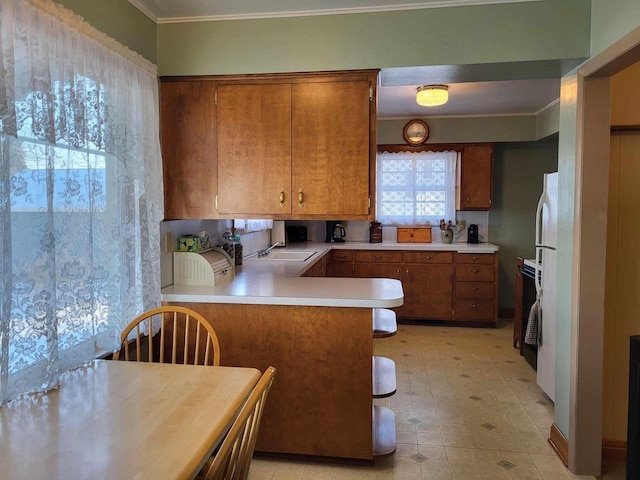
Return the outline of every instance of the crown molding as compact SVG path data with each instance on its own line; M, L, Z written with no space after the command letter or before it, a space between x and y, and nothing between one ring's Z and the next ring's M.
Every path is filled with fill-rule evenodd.
M154 15L147 7L141 4L139 0L128 0L130 4L131 4L139 10L149 18L155 23L159 23L159 18Z
M155 22L159 24L202 22L238 20L262 19L296 17L370 13L413 10L435 8L457 7L513 3L518 3L542 1L543 0L457 0L447 1L417 2L394 5L382 5L362 7L352 7L317 10L307 10L272 12L237 14L193 16L185 17L164 17L160 18L156 16L138 0L127 0Z
M547 110L551 108L560 102L560 100L559 98L555 100L547 105L543 107L535 113L536 116L541 114Z
M433 115L427 116L421 115L390 117L382 117L378 116L377 120L385 121L398 120L407 120L416 118L423 119L454 119L477 118L489 118L512 117L535 117L537 113L506 113L504 114L483 114L461 115Z

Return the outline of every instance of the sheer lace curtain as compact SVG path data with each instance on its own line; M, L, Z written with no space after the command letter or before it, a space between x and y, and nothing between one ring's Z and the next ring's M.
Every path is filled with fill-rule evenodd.
M459 155L456 151L432 152L385 152L377 155L377 219L385 225L404 225L427 224L438 225L441 219L455 221L456 167Z
M159 223L162 217L162 178L158 130L158 99L156 66L91 27L73 13L48 0L1 0L0 5L0 254L0 404L27 392L49 389L57 384L59 373L87 362L97 354L117 348L120 330L139 313L160 303Z

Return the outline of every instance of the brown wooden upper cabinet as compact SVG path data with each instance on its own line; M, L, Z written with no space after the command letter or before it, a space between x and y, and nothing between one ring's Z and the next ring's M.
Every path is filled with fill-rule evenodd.
M493 153L493 145L489 144L482 144L472 145L463 145L460 178L459 201L459 210L488 210L492 208L492 193Z
M313 74L297 76L255 76L227 81L218 79L217 103L218 214L224 218L243 216L281 218L312 218L368 219L373 215L371 207L375 190L375 90L377 71Z
M163 81L161 85L161 126L164 181L165 219L200 219L217 218L215 199L217 192L217 172L215 155L216 147L214 108L215 83L210 81Z
M218 177L218 210L220 215L233 214L266 215L289 214L291 210L291 84L223 85L217 86Z

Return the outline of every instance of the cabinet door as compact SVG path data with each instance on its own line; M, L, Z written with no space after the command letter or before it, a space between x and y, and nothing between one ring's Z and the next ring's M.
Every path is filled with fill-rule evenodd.
M287 84L253 84L249 85L220 85L217 90L218 180L218 210L221 215L255 215L260 216L291 213L291 185L290 181L291 147L291 86Z
M297 83L292 86L292 184L294 197L301 193L303 202L299 203L298 198L294 198L292 213L298 215L324 215L326 219L332 216L337 218L356 217L367 218L369 214L370 176L370 119L369 80L356 81L340 81Z
M326 277L335 277L352 278L354 275L354 264L346 262L332 262L328 263Z
M161 126L165 208L165 219L205 219L217 217L215 202L217 183L215 124L214 118L215 112L214 100L215 86L211 81L163 81L161 85Z
M453 298L453 266L449 264L411 265L405 264L403 268L403 286L405 297L405 302L403 306L403 316L411 318L436 319L450 320L452 316Z
M492 206L492 178L493 156L493 145L465 145L463 149L461 165L460 200L460 210L489 210Z

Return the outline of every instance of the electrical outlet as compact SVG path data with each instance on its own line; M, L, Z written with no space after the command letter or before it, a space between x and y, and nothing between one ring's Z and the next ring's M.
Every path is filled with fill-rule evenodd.
M465 223L467 223L463 220L458 220L456 223L457 227L458 227L462 229L466 228L465 227Z
M169 233L165 233L164 238L164 247L165 253L172 253L175 249L175 240L173 234Z

